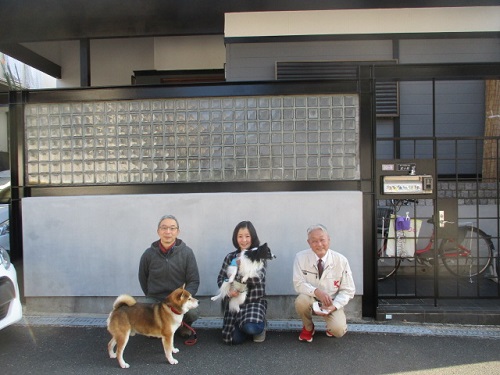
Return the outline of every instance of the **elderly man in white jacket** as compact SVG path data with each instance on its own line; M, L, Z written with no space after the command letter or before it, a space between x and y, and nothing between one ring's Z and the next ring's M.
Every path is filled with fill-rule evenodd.
M355 287L350 267L347 258L341 254L330 249L330 237L324 225L318 224L309 227L307 231L309 248L296 254L293 269L293 283L298 296L295 301L295 308L303 323L303 327L299 337L300 341L312 342L315 331L312 316L313 310L316 315L322 316L325 320L327 328L326 333L327 337L342 337L347 331L346 317L343 308L355 295Z

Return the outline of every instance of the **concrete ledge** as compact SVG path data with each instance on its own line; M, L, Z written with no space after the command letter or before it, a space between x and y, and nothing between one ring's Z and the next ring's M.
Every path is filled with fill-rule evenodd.
M116 297L25 297L25 314L43 314L47 313L51 314L55 313L60 314L107 314L111 311L112 305ZM290 295L286 296L267 296L268 304L267 319L297 319L298 317L295 311L294 303L296 295ZM219 301L212 302L208 296L197 297L200 301L200 317L222 317L221 305ZM362 319L361 296L357 296L344 308L349 321L357 321ZM143 301L143 297L136 297L139 302Z

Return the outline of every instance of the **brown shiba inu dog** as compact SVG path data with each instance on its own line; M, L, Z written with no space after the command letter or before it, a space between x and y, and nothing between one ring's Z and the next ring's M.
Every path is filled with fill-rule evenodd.
M181 324L184 314L191 309L198 307L198 300L192 297L190 293L182 288L178 288L166 297L164 301L152 304L141 303L137 303L135 299L128 295L120 295L115 301L111 312L107 320L107 328L112 337L108 344L108 351L110 358L117 358L119 363L122 368L128 368L131 366L123 360L123 353L129 338L137 333L147 336L161 338L167 360L171 364L178 364L177 360L173 358L172 353L177 353L179 350L173 346L174 334ZM115 345L117 350L114 352Z

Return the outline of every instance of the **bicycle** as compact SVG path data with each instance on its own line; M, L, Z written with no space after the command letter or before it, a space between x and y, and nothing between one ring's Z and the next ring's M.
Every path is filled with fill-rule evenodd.
M449 272L455 276L472 278L485 272L488 267L493 263L494 246L490 236L480 229L472 225L459 225L457 239L447 238L440 240L437 250L437 256ZM395 256L386 256L388 240L397 241L397 237L389 238L389 225L394 225L395 220L391 220L391 214L394 219L402 206L418 201L407 199L393 199L390 207L378 207L377 212L377 218L383 222L377 225L378 233L382 235L381 240L381 245L377 250L377 275L380 282L395 274L401 265L403 259L414 259L418 264L435 266L435 230L433 216L426 221L434 226L425 247L416 249L416 242L418 235L415 236L415 251L412 257L401 257L396 252Z

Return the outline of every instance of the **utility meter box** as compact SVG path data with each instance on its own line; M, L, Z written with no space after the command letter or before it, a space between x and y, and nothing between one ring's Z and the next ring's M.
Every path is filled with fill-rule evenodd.
M390 160L377 160L377 168L376 175L377 183L377 199L431 199L435 198L435 168L434 159L409 159L405 160L399 159L394 159Z

